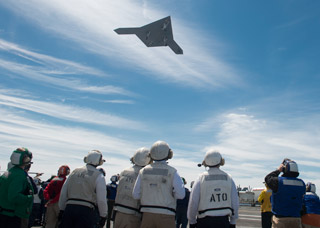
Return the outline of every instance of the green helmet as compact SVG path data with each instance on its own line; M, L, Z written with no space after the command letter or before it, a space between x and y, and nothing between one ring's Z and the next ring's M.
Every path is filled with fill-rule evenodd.
M32 164L31 159L32 161L32 154L27 148L21 147L22 148L18 148L12 152L10 159L12 164L15 165L19 165L17 166Z

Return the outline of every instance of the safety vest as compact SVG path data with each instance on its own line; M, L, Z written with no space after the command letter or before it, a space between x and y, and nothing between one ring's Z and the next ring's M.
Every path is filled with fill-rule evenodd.
M173 195L173 180L176 169L170 166L165 163L159 162L151 164L140 170L141 180L141 211L144 212L156 213L160 214L175 215L176 205L176 200Z
M102 175L100 171L95 168L96 167L89 165L79 168L75 169L71 174L68 179L67 194L67 200L66 204L73 204L86 206L92 208L97 204L96 199L96 179L101 175Z
M305 205L306 209L306 213L309 214L319 214L320 216L320 204L319 195L318 197L315 193L309 192L308 192L304 195L303 204Z
M222 214L227 215L232 215L231 200L232 178L226 173L219 169L209 169L209 170L201 174L199 178L200 184L200 199L198 209L198 218L202 218L208 216L221 216Z
M258 198L258 200L261 204L261 212L271 212L272 208L271 204L271 200L270 199L272 194L272 190L270 189L264 189L261 193Z
M305 183L301 179L290 177L278 177L278 188L277 192L273 192L271 197L272 207L272 211L275 215L287 217L300 217L300 212L302 208L302 204L303 196L306 190Z
M120 177L118 187L117 193L115 201L115 205L114 209L123 213L139 215L140 214L139 209L140 205L140 201L133 198L132 195L133 188L138 175L142 167L134 165L134 166L127 169L126 169L120 173Z

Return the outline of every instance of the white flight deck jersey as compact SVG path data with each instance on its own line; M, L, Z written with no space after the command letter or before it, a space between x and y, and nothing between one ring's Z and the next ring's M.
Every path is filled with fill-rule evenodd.
M68 179L67 200L66 204L73 204L87 206L92 208L97 205L96 188L96 181L100 174L102 173L94 167L95 166L87 165L80 168L75 169L70 175Z
M176 200L173 195L173 179L176 172L176 169L170 166L165 163L153 163L148 165L140 171L141 179L141 211L144 212L156 213L160 214L175 215L176 205Z
M219 169L210 170L211 169L201 174L200 179L200 200L198 208L198 218L202 218L206 216L221 216L221 214L232 215L231 200L232 178L226 173Z
M131 214L135 215L140 216L139 210L140 206L140 200L135 200L132 195L133 188L139 172L143 167L135 165L125 170L120 173L119 185L118 183L117 193L115 201L115 205L114 210L122 212L122 213Z

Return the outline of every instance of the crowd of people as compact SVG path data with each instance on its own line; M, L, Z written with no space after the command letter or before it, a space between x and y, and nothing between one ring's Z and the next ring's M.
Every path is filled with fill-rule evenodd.
M0 228L28 228L36 225L48 228L100 228L105 226L111 228L111 222L114 228L186 228L189 223L189 228L234 228L238 219L239 197L235 183L231 176L220 168L226 163L220 152L211 149L205 154L202 164L206 169L196 180L191 183L191 191L185 187L187 181L180 176L176 169L168 164L168 160L174 156L169 144L163 141L157 141L149 148L144 147L137 149L130 160L133 165L110 178L110 183L106 184L104 170L99 168L105 161L102 154L99 150L91 150L84 158L85 165L72 171L67 165L60 166L56 175L44 182L39 179L40 174L33 178L28 175L28 171L32 163L32 154L27 148L18 148L12 152L7 170L0 178ZM305 185L304 181L298 178L299 174L297 162L285 158L279 168L265 176L266 189L260 194L258 200L261 204L261 219L263 228L271 227L282 228L320 227L320 203L314 184L309 182Z

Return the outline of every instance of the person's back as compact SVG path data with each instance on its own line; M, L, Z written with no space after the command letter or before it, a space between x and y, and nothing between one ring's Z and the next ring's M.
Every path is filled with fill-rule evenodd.
M170 214L174 215L176 207L176 200L172 194L173 184L173 177L177 170L170 166L164 161L162 162L155 162L145 167L141 172L142 187L141 190L142 194L141 201L141 212L149 212L165 214Z
M130 160L134 165L122 171L120 175L114 210L116 211L116 215L114 223L114 228L140 228L141 222L140 201L133 198L132 193L134 186L136 180L138 176L140 170L151 162L150 154L149 149L143 147L138 149Z
M303 198L303 214L301 220L302 220L302 224L304 228L313 228L320 227L320 203L319 196L315 193L316 189L316 187L314 183L308 182L306 186L306 193Z
M270 188L273 192L271 198L272 207L272 211L274 215L272 219L272 226L275 228L287 227L296 228L294 227L301 228L301 221L300 214L302 207L302 200L306 190L303 180L297 178L299 175L297 163L289 159L284 159L284 160L278 169L268 174L265 178L265 182ZM278 175L283 172L282 176Z
M58 171L58 175L51 180L44 190L43 193L45 200L47 200L46 206L45 225L46 228L54 228L57 226L59 213L59 209L58 202L60 197L60 193L63 185L66 180L67 174L68 176L70 172L70 168L66 165L63 165L59 167Z
M28 225L28 219L31 213L33 200L33 188L31 184L28 179L26 172L24 170L25 167L31 164L32 154L28 149L24 148L17 148L12 154L10 158L11 162L14 166L11 168L0 177L1 181L0 196L0 220L1 228L26 228Z
M214 150L209 150L206 154L204 159L202 165L210 168L198 176L193 186L190 197L188 208L188 217L190 225L190 228L199 227L197 228L218 227L226 228L235 227L236 221L238 217L238 212L239 200L235 184L230 175L220 169L220 166L224 165L225 161L219 152Z
M186 228L188 223L187 212L190 195L190 192L188 188L185 188L185 197L182 199L177 199L176 206L176 228ZM187 182L186 181L183 177L182 179L185 186Z
M114 175L110 178L111 182L112 183L108 183L106 187L107 195L108 214L107 219L107 223L106 227L109 228L110 228L111 221L113 221L113 208L115 203L115 199L117 194L117 188L118 186L116 182L118 181L118 176L116 175Z
M261 220L262 228L271 228L272 224L272 214L273 216L272 210L271 199L272 191L266 184L266 189L263 190L260 194L258 198L258 202L261 203Z
M168 165L166 161L172 158L173 153L168 144L163 141L156 141L153 145L150 150L151 157L155 162L142 168L140 171L133 190L133 198L141 200L141 211L143 215L141 224L141 228L146 228L150 227L159 228L175 228L175 221L176 199L182 199L185 195L183 184L181 178L177 172L176 169Z
M92 228L96 222L96 214L95 207L98 207L100 218L99 226L104 226L106 219L107 212L106 203L106 185L104 177L101 171L96 167L102 165L105 160L103 160L101 152L97 150L91 150L85 158L84 157L85 166L74 170L64 184L62 188L59 203L59 207L61 211L64 211L62 217L60 228L66 228L75 227Z

